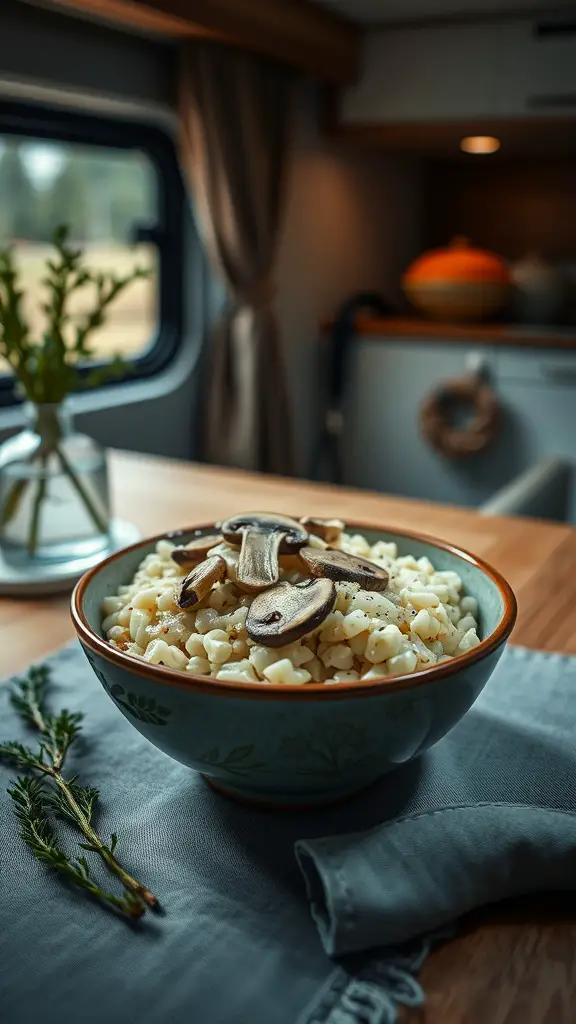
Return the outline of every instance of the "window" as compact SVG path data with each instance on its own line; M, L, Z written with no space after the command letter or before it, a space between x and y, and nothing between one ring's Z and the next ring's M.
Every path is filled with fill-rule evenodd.
M182 326L184 195L172 141L160 130L143 123L119 121L92 115L67 113L36 107L0 103L0 246L13 245L27 298L25 308L33 334L40 337L43 320L41 311L43 266L55 226L69 223L72 240L82 247L91 266L121 273L138 264L151 270L150 277L135 281L111 308L105 325L93 337L95 363L102 364L118 353L130 360L129 379L155 373L170 360L179 344ZM14 382L7 365L0 362L0 404L15 401ZM71 307L71 317L81 314L91 298L80 294Z

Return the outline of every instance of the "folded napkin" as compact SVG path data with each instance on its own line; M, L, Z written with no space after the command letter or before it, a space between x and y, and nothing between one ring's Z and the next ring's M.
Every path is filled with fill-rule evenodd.
M4 1024L30 1024L38 1020L38 1005L46 1022L128 1024L394 1024L399 1005L418 1006L424 997L415 977L434 937L468 910L501 897L538 890L576 888L576 659L509 648L480 699L451 734L415 762L404 766L353 802L334 809L303 813L271 812L234 804L212 792L196 775L155 749L117 712L74 645L53 656L53 706L84 711L86 718L81 754L69 767L101 790L100 831L119 833L119 852L128 867L161 897L165 915L148 915L134 928L91 902L38 864L19 840L10 800L5 793L11 770L0 766L0 922L2 950L0 1005ZM29 738L10 706L5 687L0 694L0 738Z
M387 781L397 791L384 802L386 822L372 831L296 842L296 854L307 883L312 912L328 954L335 956L399 942L433 930L488 902L533 891L576 889L576 658L510 648L491 682L461 724L412 768L412 776L396 774Z

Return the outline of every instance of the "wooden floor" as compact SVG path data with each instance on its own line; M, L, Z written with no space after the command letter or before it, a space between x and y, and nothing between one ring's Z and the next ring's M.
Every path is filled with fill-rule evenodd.
M213 521L240 510L257 509L338 517L427 532L456 543L487 559L507 577L519 599L519 618L512 640L530 647L576 653L576 529L537 521L483 517L472 511L351 490L115 453L111 462L115 513L136 523L144 535ZM576 1024L576 896L563 896L538 900L532 898L494 908L470 918L463 935L434 952L423 969L422 978L428 997L426 1008L403 1017L403 1021L415 1024ZM68 598L33 601L0 600L0 676L15 672L70 639L73 634L67 610Z

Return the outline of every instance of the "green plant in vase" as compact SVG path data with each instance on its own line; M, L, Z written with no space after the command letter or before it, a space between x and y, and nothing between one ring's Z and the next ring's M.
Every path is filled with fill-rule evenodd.
M20 391L27 398L28 430L0 446L0 540L4 555L13 561L38 558L57 561L94 554L108 544L109 516L105 454L96 442L72 431L71 418L64 401L69 394L97 386L125 374L128 364L118 356L104 367L86 368L94 357L93 334L104 325L110 306L136 279L148 276L149 271L138 266L124 276L93 270L85 265L83 251L70 244L68 227L59 227L53 236L54 255L46 261L42 282L47 296L41 307L46 322L42 338L33 337L23 308L25 299L12 249L0 250L0 355L7 361L17 379ZM87 311L74 315L70 303L80 294L90 298Z

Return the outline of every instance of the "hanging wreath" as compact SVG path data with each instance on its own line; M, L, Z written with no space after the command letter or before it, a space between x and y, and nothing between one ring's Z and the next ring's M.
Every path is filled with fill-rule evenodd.
M497 435L500 421L500 407L495 392L478 377L466 377L446 382L424 400L420 412L420 427L423 434L433 448L443 455L452 458L464 458L472 456L482 451L490 445ZM465 427L458 427L453 420L456 408L461 410L463 406L470 406L471 418Z

